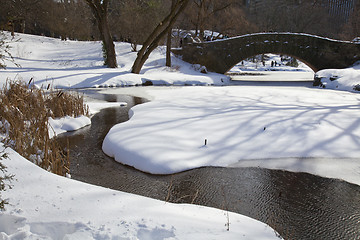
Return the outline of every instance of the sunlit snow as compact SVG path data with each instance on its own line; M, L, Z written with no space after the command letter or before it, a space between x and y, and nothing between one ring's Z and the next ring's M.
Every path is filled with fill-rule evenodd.
M353 88L359 83L359 68L355 66L344 70L324 70L318 73L325 87L338 90L324 89L307 85L298 87L275 85L260 86L256 82L252 84L233 86L228 76L214 73L203 74L195 67L174 57L172 68L165 67L165 50L162 46L151 54L140 75L129 73L136 54L128 43L115 43L119 68L111 69L102 66L101 42L76 42L22 34L15 34L18 41L11 43L11 52L19 68L7 62L8 68L0 71L0 84L5 83L7 78L28 81L33 78L37 87L51 85L56 88L86 88L138 86L149 80L158 85L201 85L194 87L161 87L106 88L107 93L113 91L147 98L152 101L132 108L129 114L131 119L127 122L114 126L105 139L103 146L105 152L119 161L147 172L166 174L204 166L244 167L255 166L308 172L326 177L339 178L360 185L360 151L359 96ZM9 159L1 160L8 168L8 172L15 175L12 189L2 192L2 197L8 198L10 203L0 217L0 238L12 239L172 239L278 239L274 231L264 224L238 214L230 213L230 231L226 230L227 219L225 211L198 206L168 203L95 186L56 176L39 168L9 149ZM296 75L302 81L311 80L313 73L305 70L306 66L301 65L301 71L284 74L267 72L272 80L292 80ZM105 107L122 105L124 103L108 103L91 101L89 113L94 114ZM59 129L74 130L89 123L89 119L84 119L84 123L78 126L59 124ZM254 66L248 65L247 71L260 70L260 65ZM259 76L244 76L250 81L258 81ZM238 66L233 72L244 72Z

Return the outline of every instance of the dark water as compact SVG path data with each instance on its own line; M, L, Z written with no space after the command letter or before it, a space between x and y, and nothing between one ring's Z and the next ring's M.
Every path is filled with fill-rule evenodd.
M213 207L239 213L259 220L270 225L285 239L330 239L360 239L360 187L340 180L323 178L305 173L294 173L285 171L256 168L222 168L206 167L166 176L147 174L118 163L108 157L101 151L102 141L108 131L114 124L128 120L128 110L135 104L142 103L144 100L127 96L120 96L106 95L101 98L113 101L126 101L129 106L123 107L106 109L95 115L92 119L92 125L72 134L65 134L60 139L64 145L69 141L71 152L71 174L74 179L122 191L177 203L191 203Z

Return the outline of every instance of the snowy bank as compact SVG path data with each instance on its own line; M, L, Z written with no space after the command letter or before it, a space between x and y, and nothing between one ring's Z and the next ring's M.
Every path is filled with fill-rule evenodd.
M360 63L352 67L344 69L330 69L322 70L316 73L315 78L320 86L320 87L330 89L342 90L356 92L360 92Z
M91 121L89 117L85 116L73 117L67 116L60 118L54 119L50 117L48 120L49 130L49 137L51 138L65 132L68 132L77 130L91 124Z
M54 119L50 117L48 120L49 137L51 138L65 132L75 131L91 124L91 120L89 117L81 115L83 116L74 117L66 116L62 118L58 118ZM116 107L126 106L128 104L125 102L108 102L90 98L85 96L86 105L88 106L90 117L97 113L102 109Z
M200 72L201 67L184 62L178 58L172 56L172 68L165 67L165 48L160 46L149 57L140 74L131 74L131 67L138 53L132 52L130 44L118 42L115 43L117 56L118 68L112 69L104 67L101 46L101 42L71 41L62 41L58 39L17 33L13 42L10 43L10 51L15 60L21 67L16 67L11 61L6 61L7 69L0 69L0 84L3 85L7 79L21 79L27 82L32 78L38 87L46 87L49 83L55 88L84 88L136 86L149 82L155 85L213 85L220 86L229 84L230 77L224 75L210 72L205 74ZM245 61L238 64L229 72L233 74L242 74L247 72L292 71L297 71L305 73L312 73L311 69L303 63L299 62L299 67L286 66L287 60L282 60L279 55L267 54L264 64L260 61L255 62ZM322 87L342 90L353 91L355 86L359 86L359 65L354 67L346 69L322 70L317 73L322 82ZM283 78L279 79L280 75L271 80L288 80ZM272 62L278 63L272 67ZM8 32L7 37L11 38ZM304 75L306 80L308 75Z
M103 151L120 162L149 173L168 174L204 166L229 166L246 161L248 166L269 166L274 158L283 159L282 164L272 164L282 169L304 171L316 174L344 179L360 185L360 165L359 161L360 149L359 96L353 93L321 89L261 86L233 86L231 87L188 87L165 89L151 88L141 90L154 97L154 101L136 106L131 109L131 119L127 122L116 125L110 130L103 143ZM331 160L308 164L303 158L326 158ZM338 171L327 172L327 164Z
M9 61L6 62L7 66L7 70L0 69L0 85L4 84L7 78L14 79L21 79L27 82L32 78L38 87L46 87L49 83L55 88L79 88L102 87L116 87L141 85L149 80L155 85L225 85L230 80L227 76L215 73L201 73L198 68L175 57L172 57L172 68L165 67L165 47L159 47L152 53L143 68L140 74L131 74L131 67L138 53L131 51L131 45L128 43L116 42L115 45L117 57L118 68L113 69L103 66L102 46L100 42L72 41L62 41L59 39L23 34L15 34L15 40L20 40L9 43L11 47L10 51L16 63L21 66L19 68ZM10 34L6 34L10 38Z
M6 165L9 174L14 174L16 181L12 182L13 188L2 193L2 197L8 198L10 204L6 206L7 210L0 214L0 239L74 239L78 240L101 239L216 239L245 239L252 240L279 239L271 228L262 223L244 216L219 210L195 205L166 203L161 201L108 189L87 184L52 174L40 168L23 158L11 149L6 149L10 157L1 161ZM230 225L230 232L227 229L228 218Z

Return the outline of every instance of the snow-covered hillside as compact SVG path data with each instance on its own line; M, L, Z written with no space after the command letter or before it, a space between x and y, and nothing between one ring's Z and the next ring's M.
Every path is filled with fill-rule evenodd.
M165 67L165 48L160 47L151 54L143 69L140 74L133 74L129 72L136 57L137 53L131 51L131 47L129 43L116 42L116 50L118 65L119 67L115 69L106 68L103 64L101 42L92 42L62 41L58 39L22 34L16 34L14 41L10 43L12 56L20 67L16 67L12 62L7 62L7 70L0 70L1 77L0 84L4 83L7 78L14 79L22 78L25 82L33 78L37 86L47 86L49 83L58 88L113 87L140 85L148 80L158 85L167 85L171 84L180 85L190 85L194 84L205 85L223 85L227 82L229 78L223 75L214 73L203 74L195 67L176 58L173 58L173 64L172 68Z
M103 239L138 239L142 240L149 239L246 239L278 239L274 231L269 227L259 222L239 214L229 213L230 231L227 231L227 212L220 210L199 206L183 204L173 204L147 198L91 185L55 175L45 171L26 160L8 148L9 158L0 161L7 166L8 173L15 174L16 180L12 182L13 188L2 193L2 197L8 198L10 204L6 207L7 211L0 213L0 239L72 239L76 240ZM0 145L0 151L4 148Z

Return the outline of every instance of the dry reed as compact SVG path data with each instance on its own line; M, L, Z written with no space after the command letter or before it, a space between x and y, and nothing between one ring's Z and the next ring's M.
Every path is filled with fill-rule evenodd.
M48 117L58 118L65 116L71 116L88 115L88 109L84 104L83 97L76 94L60 91L50 91L47 95L44 90L35 88L31 81L27 84L21 81L7 81L0 92L0 129L6 134L5 144L11 147L24 157L43 168L59 175L65 176L69 171L69 161L66 152L62 150L56 140L49 138L48 129Z

